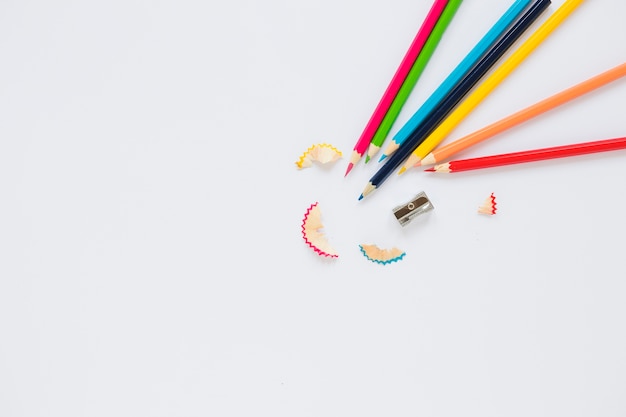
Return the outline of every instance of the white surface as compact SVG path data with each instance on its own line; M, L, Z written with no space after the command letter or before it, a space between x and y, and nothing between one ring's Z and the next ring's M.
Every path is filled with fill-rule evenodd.
M343 177L349 154L430 6L432 1L161 1L117 0L104 2L4 0L0 5L0 380L0 417L100 416L313 416L441 416L622 416L626 414L626 335L624 331L626 276L623 253L626 153L618 152L441 177L416 170L390 180L361 203L356 199L378 165L360 163L347 178ZM452 140L625 61L626 1L597 0L585 2L451 134ZM502 134L466 153L466 157L623 136L626 80L621 80ZM393 130L411 115L512 2L506 0L464 1ZM334 262L317 257L301 240L300 223L307 206L318 200L329 240L341 254ZM345 153L336 165L297 170L293 162L309 145L330 142ZM402 229L390 210L423 189L433 201L435 210ZM408 254L401 262L385 266L368 262L358 250L359 242L401 247ZM495 217L477 215L477 207L494 191L500 207ZM555 0L541 22L563 3Z

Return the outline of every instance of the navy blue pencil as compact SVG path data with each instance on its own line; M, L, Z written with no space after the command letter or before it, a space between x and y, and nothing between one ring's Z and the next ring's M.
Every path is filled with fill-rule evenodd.
M437 127L472 88L532 24L551 3L551 0L536 0L524 14L481 59L463 79L446 97L439 105L407 138L395 152L389 156L384 164L372 177L359 197L359 201L378 188L404 161Z

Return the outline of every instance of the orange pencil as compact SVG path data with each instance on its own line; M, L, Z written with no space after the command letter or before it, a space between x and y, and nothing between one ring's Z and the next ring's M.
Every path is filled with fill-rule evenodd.
M420 165L431 165L447 159L453 155L519 124L578 97L618 79L626 75L626 63L623 63L607 71L545 99L537 103L500 120L477 131L436 149L431 152L421 160Z

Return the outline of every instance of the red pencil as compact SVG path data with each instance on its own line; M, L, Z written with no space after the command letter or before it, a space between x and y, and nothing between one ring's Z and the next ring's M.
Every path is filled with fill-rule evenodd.
M568 145L537 149L468 159L450 161L446 163L439 164L431 168L424 170L429 172L450 173L522 163L552 159L624 149L626 148L626 136L617 138L572 144Z

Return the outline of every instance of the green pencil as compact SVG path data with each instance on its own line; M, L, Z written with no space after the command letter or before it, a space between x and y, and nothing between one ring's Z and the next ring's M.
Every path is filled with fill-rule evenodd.
M389 108L371 141L365 160L365 164L379 151L401 110L439 43L444 33L463 0L450 0L433 29L422 50L412 67Z

